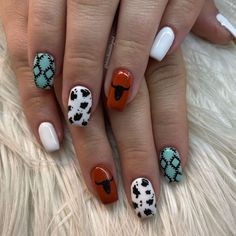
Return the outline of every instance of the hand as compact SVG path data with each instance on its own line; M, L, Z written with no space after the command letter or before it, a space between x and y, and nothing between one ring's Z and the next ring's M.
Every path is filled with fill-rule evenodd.
M29 65L34 74L35 85L40 88L51 88L55 80L63 78L62 93L63 108L74 107L74 109L68 110L68 119L71 124L82 126L87 125L91 114L93 114L99 101L103 75L103 63L108 39L114 16L120 3L118 22L117 35L105 81L105 93L108 97L107 105L111 108L122 110L126 104L127 100L131 101L137 93L146 68L150 52L153 57L161 60L170 48L170 53L174 51L180 44L193 25L194 32L201 36L218 43L227 43L233 36L216 20L217 10L212 0L191 1L187 0L179 0L133 1L105 0L107 1L78 0L28 1L1 0L1 6L3 22L7 37L8 44L17 76L24 80L25 72L22 68ZM21 93L30 100L35 100L43 106L53 106L45 117L46 120L52 120L60 140L62 134L60 122L57 112L53 91L45 91L33 88L33 83L29 91L25 91L23 81ZM75 103L70 98L76 88L86 90L89 94L86 108L78 107L84 99L79 97L79 103ZM37 133L38 119L32 122L33 130ZM44 96L52 98L50 105L44 103ZM111 83L113 71L121 74L120 80L116 75ZM26 52L28 56L22 55L21 48L27 46ZM231 32L235 35L235 28L227 27ZM161 41L161 35L166 38L165 43ZM167 31L162 29L168 25ZM117 72L118 68L122 68L121 72ZM117 87L117 81L122 83ZM118 93L115 100L114 93Z

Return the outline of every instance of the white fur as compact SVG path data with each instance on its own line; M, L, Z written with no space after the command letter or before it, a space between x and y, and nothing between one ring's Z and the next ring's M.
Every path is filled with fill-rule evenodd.
M155 219L141 223L125 199L121 184L119 180L120 201L112 207L104 207L89 193L83 181L68 133L66 135L64 147L60 153L47 155L32 138L21 109L14 76L10 68L6 49L6 45L1 32L0 37L0 179L0 236L53 235L108 236L157 235L170 236L174 235L189 236L229 236L236 235L236 47L232 44L228 46L215 46L193 36L189 36L184 43L185 58L188 71L188 109L190 140L189 161L185 170L186 178L182 185L171 186L162 180L162 190L158 207L158 212ZM236 26L236 5L235 0L219 1L218 6L226 17Z

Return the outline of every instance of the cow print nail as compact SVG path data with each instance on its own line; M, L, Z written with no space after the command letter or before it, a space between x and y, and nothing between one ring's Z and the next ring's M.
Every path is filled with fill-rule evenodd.
M82 127L87 125L90 117L92 102L92 96L90 90L85 87L81 86L77 86L73 88L72 89L69 96L68 107L68 119L70 123L78 126L82 126Z
M133 206L138 217L142 218L146 218L154 216L156 213L156 198L154 190L151 183L148 179L144 178L137 178L132 182L131 187L131 195Z

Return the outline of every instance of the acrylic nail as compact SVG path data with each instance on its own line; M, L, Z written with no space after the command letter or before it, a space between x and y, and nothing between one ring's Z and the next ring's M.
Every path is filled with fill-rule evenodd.
M236 37L236 28L232 25L228 19L221 14L219 14L221 13L217 14L216 18L218 22L230 32L234 37L235 39Z
M92 96L91 91L87 88L83 86L77 86L71 89L68 101L68 119L70 123L74 125L83 127L87 125L89 121L91 113L92 101Z
M143 218L148 218L154 216L156 213L156 198L155 193L153 187L151 183L148 179L144 178L137 178L132 182L131 187L131 197L133 206L138 217Z
M41 142L47 152L53 152L59 150L60 146L57 134L54 127L51 123L47 122L44 122L39 125L38 131Z
M108 204L113 203L118 200L118 197L116 184L112 174L111 173L108 169L100 166L96 166L91 172L91 178L93 182L97 193L100 199L103 204Z
M181 181L183 177L183 173L182 171L180 154L179 153L175 148L171 147L166 147L160 151L160 165L163 171L165 177L168 182L179 182Z
M45 89L49 89L53 86L55 73L55 62L53 56L47 53L37 53L34 59L33 66L33 71L35 84L38 88Z
M125 69L120 68L116 70L115 70L113 74L112 81L108 95L107 106L111 109L119 110L119 111L123 110L126 105L131 89L131 88L133 81L133 75L129 71Z
M170 49L173 44L175 37L175 35L173 31L170 27L163 27L157 35L155 39L150 52L150 56L154 59L159 60L157 61L162 61Z

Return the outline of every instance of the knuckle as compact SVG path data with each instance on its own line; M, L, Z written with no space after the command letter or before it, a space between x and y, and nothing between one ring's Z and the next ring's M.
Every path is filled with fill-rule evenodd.
M66 59L66 64L70 65L70 67L77 68L77 70L93 71L95 70L96 72L99 67L99 61L96 56L93 55L89 52L78 52L75 50L74 52L72 51L69 53Z
M138 54L142 55L145 50L146 52L146 48L144 43L138 40L131 39L133 40L120 38L116 40L115 45L120 50L123 55L128 55L126 56L130 57L130 53L131 51L133 55L138 55Z
M136 145L138 144L135 144L131 145L127 146L129 147L121 148L121 150L122 156L126 159L133 162L134 163L143 163L143 160L150 156L150 151L146 150L148 149L143 147Z
M91 0L70 0L70 5L73 7L71 8L76 7L73 9L83 8L81 9L86 8L90 8L88 9L94 8L105 9L102 7L107 7L105 8L112 6L114 2L109 0L95 0L97 1Z

